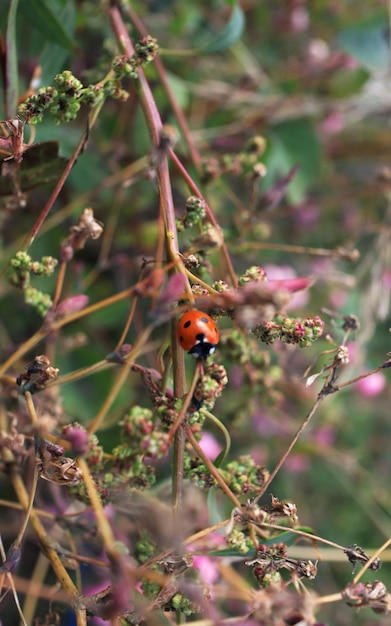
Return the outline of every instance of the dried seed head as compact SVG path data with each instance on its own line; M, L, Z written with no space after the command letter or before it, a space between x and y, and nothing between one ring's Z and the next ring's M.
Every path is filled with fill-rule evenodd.
M52 366L47 356L45 355L34 357L34 360L29 364L25 366L26 372L19 375L16 381L17 385L21 387L21 393L28 391L32 394L45 389L46 385L56 379L59 371L59 369Z

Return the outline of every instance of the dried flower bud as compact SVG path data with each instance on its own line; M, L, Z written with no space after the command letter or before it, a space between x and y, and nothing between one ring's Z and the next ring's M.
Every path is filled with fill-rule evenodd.
M59 369L52 366L47 356L45 355L34 357L34 360L29 364L25 366L26 372L21 374L16 380L17 385L21 387L21 393L28 391L33 394L44 389L49 382L54 381L58 374Z
M121 364L125 363L125 360L127 356L130 352L132 348L131 344L122 344L118 350L114 352L110 353L105 357L106 361L111 362L109 363Z
M193 245L199 250L202 250L216 248L220 248L223 243L223 235L221 230L217 227L213 226L209 226L204 233L192 241Z
M189 254L188 256L184 256L182 260L186 269L190 271L194 271L196 269L200 266L200 262L198 258L195 254Z
M92 208L86 208L79 218L77 226L72 226L70 230L72 235L62 244L63 261L72 258L70 249L75 250L83 249L88 239L98 239L101 235L103 231L103 227L102 223L95 219Z
M254 153L258 155L262 155L265 150L266 146L266 141L264 137L260 135L256 135L249 140L246 146L246 150L249 152Z

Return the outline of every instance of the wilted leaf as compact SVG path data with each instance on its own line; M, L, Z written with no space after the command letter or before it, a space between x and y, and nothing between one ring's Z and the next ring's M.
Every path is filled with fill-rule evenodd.
M296 166L300 166L297 172L286 189L286 194L290 202L297 204L304 200L311 185L315 184L319 175L321 154L319 140L310 120L302 118L284 122L275 126L269 142L270 148L268 152L266 162L268 173L264 180L267 184L271 178L273 185L277 177L284 176Z

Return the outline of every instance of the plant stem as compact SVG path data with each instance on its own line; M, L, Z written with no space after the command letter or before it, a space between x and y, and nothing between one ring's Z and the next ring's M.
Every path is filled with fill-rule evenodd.
M241 503L225 482L221 476L218 470L206 455L201 448L198 443L193 434L190 426L186 424L185 429L186 435L192 446L197 455L201 458L207 467L213 477L222 489L234 504L236 507L241 508Z

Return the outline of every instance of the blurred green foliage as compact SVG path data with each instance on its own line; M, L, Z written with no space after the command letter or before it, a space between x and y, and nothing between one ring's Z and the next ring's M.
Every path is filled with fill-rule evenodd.
M344 368L341 379L348 380L384 362L389 349L390 253L390 193L391 189L389 104L390 56L388 16L383 2L277 2L158 2L131 2L132 10L142 18L150 35L157 38L169 83L190 127L192 140L205 161L239 153L253 136L262 135L268 143L263 159L267 176L255 181L228 171L206 185L192 163L183 136L175 150L201 187L224 233L238 275L252 265L266 266L266 272L285 279L288 272L316 278L307 299L291 312L295 317L323 314L327 331L337 343L342 340L341 315L358 315L361 325L351 343L351 363ZM74 257L65 281L63 298L82 293L95 303L137 283L144 260L153 260L159 230L157 189L145 175L126 176L126 168L147 154L151 144L138 98L138 87L127 81L128 101L107 100L54 207L31 247L32 257L59 256L59 247L85 207L90 205L110 233L103 251L100 242L92 241ZM391 533L389 392L384 378L384 389L353 385L326 399L270 489L297 504L301 523L314 529L317 534L343 545L356 543L375 550ZM0 3L0 28L9 57L9 86L3 81L0 104L2 120L16 114L16 100L28 90L35 68L39 68L41 85L53 84L55 74L68 68L87 85L104 79L119 48L103 3L61 0ZM318 382L306 390L304 372L313 361L317 372L329 357L318 356L332 346L323 339L305 352L282 345L266 347L268 376L263 395L256 392L243 364L225 359L230 383L215 406L233 441L230 457L251 453L258 462L272 469L289 443L317 394ZM45 159L53 178L47 179L29 165L29 150L22 162L22 177L39 179L42 184L28 192L27 207L1 213L1 268L5 268L35 223L62 169L86 129L87 109L82 108L76 121L58 127L48 118L38 127L35 142L58 141L62 161L52 154ZM129 302L121 302L61 330L53 360L63 375L104 359L118 342L128 314ZM1 319L0 342L3 360L40 327L41 319L5 281L0 293ZM64 411L68 418L86 424L98 413L114 381L110 370L65 386L62 390ZM132 403L150 404L142 382L134 375L117 396L100 442L111 447L118 436L117 423ZM318 594L337 592L351 579L350 563L325 564L320 562L318 578L310 584ZM319 620L335 624L388 624L385 618L337 604L319 610ZM155 66L151 65L145 70L163 121L178 126L175 116ZM153 332L148 352L139 358L143 365L156 369L158 349L170 336L169 324L162 325ZM138 309L126 340L134 345L150 315L151 301L146 298ZM178 215L182 215L188 190L172 166L173 195ZM226 278L217 255L204 265L205 280ZM326 252L339 246L360 251L360 259L353 261ZM389 567L386 563L380 573L368 575L391 585ZM231 320L221 320L221 333L232 333ZM281 181L296 165L299 170L285 186ZM136 39L135 27L127 16L128 29ZM321 313L322 307L335 312L335 316ZM216 358L226 359L223 347ZM6 26L10 5L14 10ZM54 284L47 280L44 291ZM109 182L117 174L118 184Z

